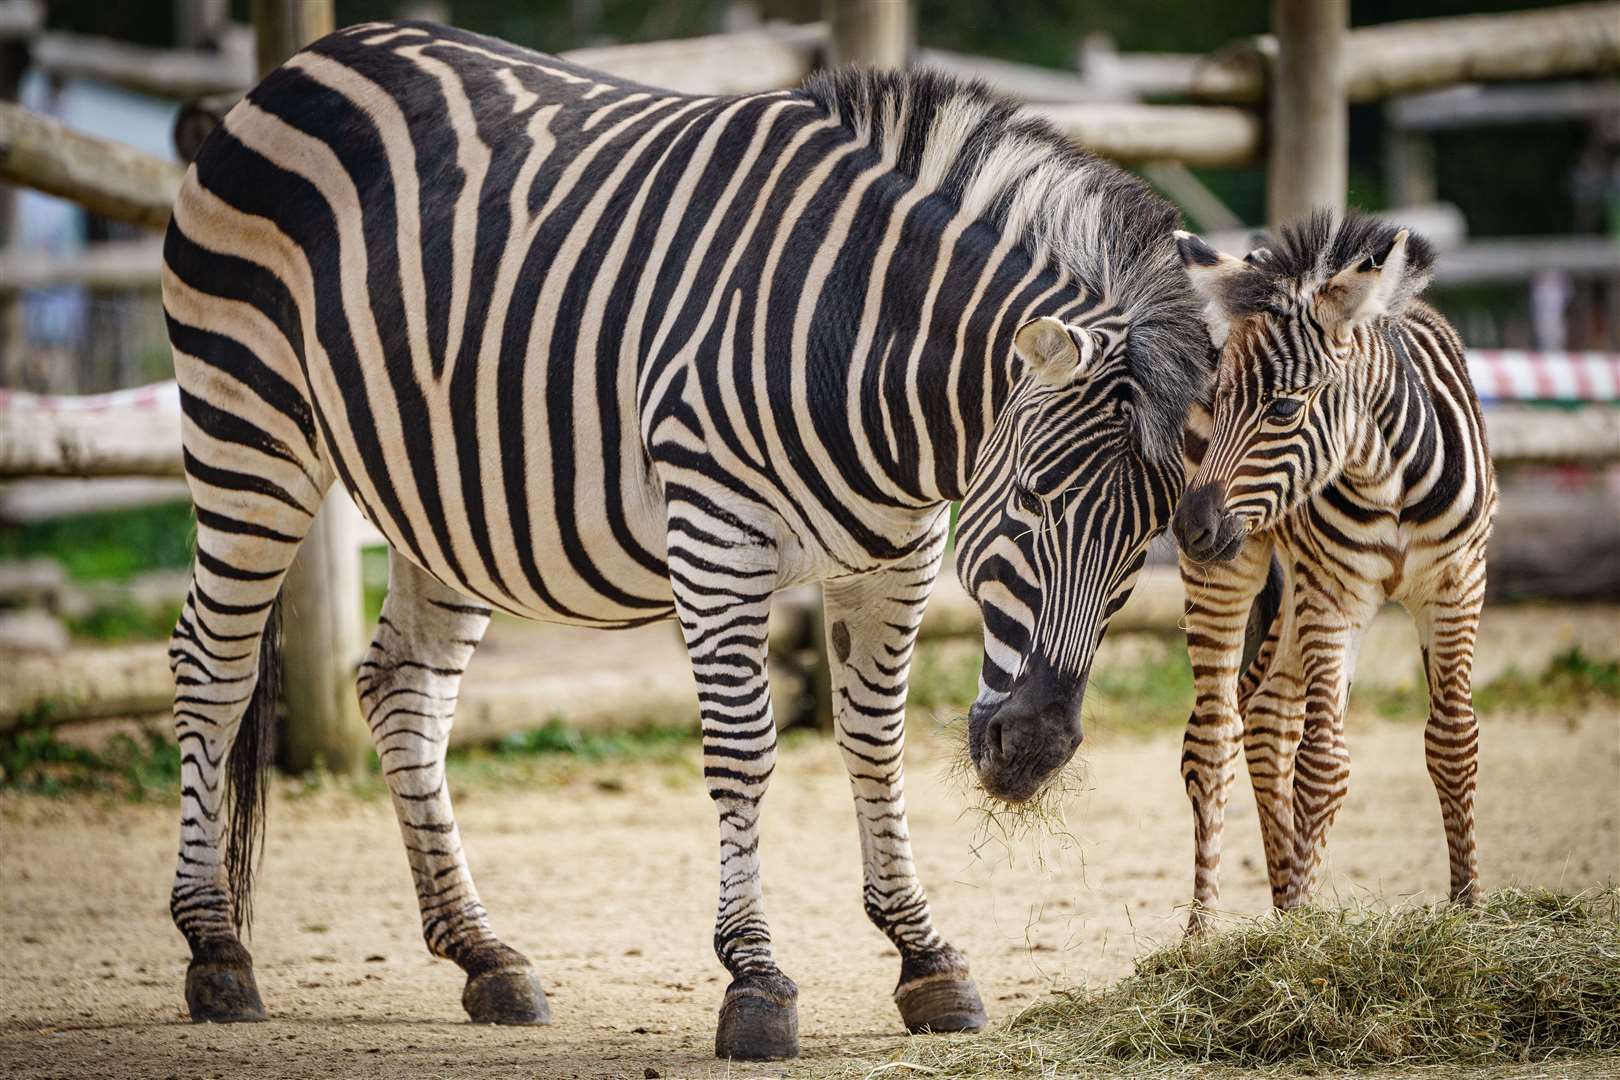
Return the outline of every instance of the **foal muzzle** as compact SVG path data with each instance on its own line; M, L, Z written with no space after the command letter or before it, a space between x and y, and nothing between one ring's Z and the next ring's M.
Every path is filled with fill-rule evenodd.
M1209 483L1187 492L1183 497L1173 519L1172 528L1181 551L1194 561L1200 563L1229 561L1236 557L1241 548L1247 532L1240 520L1226 509L1224 493L1217 484Z

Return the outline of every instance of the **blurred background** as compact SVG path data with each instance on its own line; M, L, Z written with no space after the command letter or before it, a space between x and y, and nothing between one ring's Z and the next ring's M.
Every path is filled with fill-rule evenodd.
M176 459L178 418L156 278L160 225L190 120L216 114L255 81L263 49L251 22L276 4L234 0L0 0L0 100L22 107L6 123L41 117L65 131L138 150L127 158L92 152L104 186L149 187L104 216L92 197L64 198L0 181L0 614L0 785L41 786L160 783L173 759L163 740L169 684L163 644L184 593L192 526ZM1534 695L1576 694L1611 712L1619 700L1620 436L1620 4L1354 0L1348 51L1405 73L1350 82L1347 204L1388 213L1431 237L1442 253L1431 298L1462 332L1489 415L1505 486L1479 684ZM1274 52L1271 0L1197 4L1166 0L869 3L801 0L336 0L334 25L395 17L432 18L678 89L735 90L786 86L840 54L934 64L981 77L1046 111L1072 134L1137 171L1182 207L1191 226L1241 251L1268 219L1265 68ZM475 666L456 739L470 751L574 753L635 731L691 732L696 713L676 633L666 626L611 637L500 621ZM1108 648L1089 709L1126 727L1179 724L1191 697L1179 636L1180 592L1167 546L1160 550ZM973 609L946 574L919 661L915 703L949 716L973 697L978 659ZM303 611L328 600L345 615L320 643L341 664L368 632L387 582L384 553L352 522L337 534L353 574L310 583ZM789 724L826 724L827 706L814 593L786 598L778 631L782 715ZM1389 715L1422 715L1422 685L1410 630L1393 617L1373 635L1359 702ZM365 770L370 754L360 730L287 755L289 769ZM1530 21L1472 21L1456 36L1488 59L1437 77L1431 46L1454 35L1439 19L1499 15ZM860 53L859 33L880 34L893 23L891 52ZM566 674L536 676L537 655Z

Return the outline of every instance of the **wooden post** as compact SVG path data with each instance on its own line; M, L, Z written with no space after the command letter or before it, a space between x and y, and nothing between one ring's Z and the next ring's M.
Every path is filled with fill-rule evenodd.
M877 67L900 68L906 66L912 52L914 36L910 0L825 0L826 18L830 26L828 66L855 64Z
M364 651L359 546L360 516L342 488L332 489L297 555L283 588L284 635L283 644L284 691L287 714L281 745L281 765L290 771L302 772L322 768L335 772L355 772L367 761L371 742L359 711L354 673Z
M1345 47L1348 25L1348 0L1273 0L1273 26L1279 47L1270 92L1270 138L1267 185L1269 222L1275 225L1302 217L1317 209L1344 210L1347 181L1348 131L1344 68Z
M298 554L283 586L284 632L284 682L287 712L280 754L282 767L297 773L320 767L336 772L355 772L366 760L371 748L354 689L354 673L365 646L360 618L361 588L358 514L345 492L335 488L328 496ZM253 0L259 74L267 74L300 47L333 29L332 0Z
M278 66L300 48L335 29L333 0L253 0L252 10L256 39L256 54L261 78Z

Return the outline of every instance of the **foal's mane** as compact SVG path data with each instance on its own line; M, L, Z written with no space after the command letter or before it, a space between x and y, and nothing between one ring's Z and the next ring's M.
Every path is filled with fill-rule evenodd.
M1179 226L1179 212L1140 179L1078 147L1045 120L992 92L985 84L925 68L901 72L848 68L811 76L802 91L877 152L886 163L925 189L949 199L962 211L1018 237L1034 261L1065 273L1091 294L1107 296L1130 320L1126 359L1140 392L1137 413L1143 451L1156 460L1179 460L1181 433L1190 404L1209 376L1210 346L1200 306L1191 289L1170 234Z
M1278 292L1317 285L1369 257L1379 258L1391 248L1402 226L1363 213L1349 212L1340 219L1330 211L1318 210L1307 218L1284 227L1274 242L1263 240L1265 257L1251 260L1251 269L1230 291L1229 306L1236 314L1264 311ZM1431 279L1436 255L1431 244L1419 234L1409 231L1406 243L1406 259L1398 290L1387 305L1394 314L1423 292Z

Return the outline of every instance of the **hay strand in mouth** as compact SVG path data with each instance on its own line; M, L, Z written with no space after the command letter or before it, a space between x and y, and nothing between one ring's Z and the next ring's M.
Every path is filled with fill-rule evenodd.
M1223 933L1162 948L1139 960L1136 974L1100 992L1071 991L1036 1004L983 1038L959 1041L913 1040L901 1060L938 1077L1198 1074L1211 1065L1297 1074L1301 1070L1412 1066L1473 1067L1544 1060L1556 1054L1620 1054L1620 888L1570 895L1539 889L1510 889L1488 895L1475 910L1448 904L1397 909L1303 910L1253 920Z
M1056 843L1060 848L1079 844L1067 823L1066 810L1069 800L1086 789L1084 765L1078 755L1056 773L1029 799L1021 802L1008 802L986 791L980 783L969 749L966 717L956 717L941 724L942 737L956 748L944 771L945 781L962 792L964 805L962 815L974 820L972 847L976 854L992 843L1004 849L1009 858L1018 850L1030 850L1037 866L1046 865L1050 843Z

